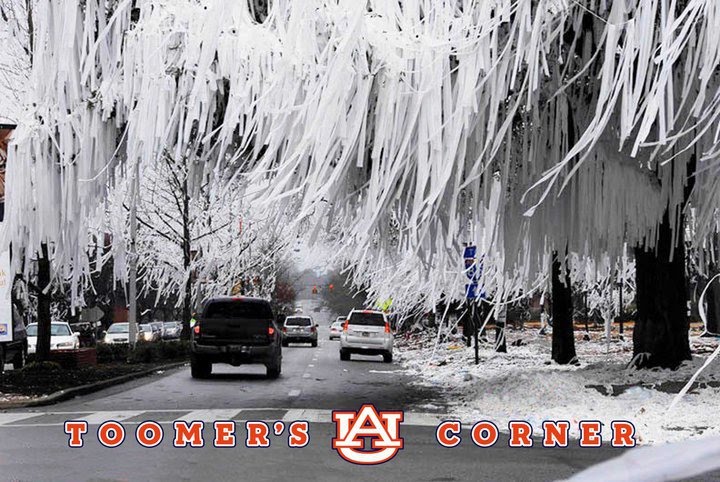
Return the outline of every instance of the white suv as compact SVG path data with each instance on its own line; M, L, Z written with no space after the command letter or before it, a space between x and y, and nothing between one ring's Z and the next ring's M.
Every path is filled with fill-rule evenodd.
M385 363L392 363L393 337L388 320L383 312L370 310L352 310L348 316L343 328L340 338L340 360L348 361L352 353L367 355L382 355Z

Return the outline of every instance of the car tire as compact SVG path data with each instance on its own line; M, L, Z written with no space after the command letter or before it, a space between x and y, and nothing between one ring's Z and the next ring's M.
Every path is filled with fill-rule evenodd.
M282 347L288 347L289 343L286 341L282 341L281 343Z
M199 379L204 379L208 378L211 374L212 370L212 363L206 360L201 359L197 356L191 356L191 374L192 378Z
M313 347L317 347L318 345L318 344L317 340L313 341L311 343L312 348Z
M340 352L340 357L341 361L349 361L350 359L350 354L347 350L341 349Z
M22 348L19 353L18 352L13 360L13 367L15 370L19 370L23 368L24 367L26 363L27 357L26 349Z
M386 353L384 354L383 355L383 362L386 363L392 363L393 359L392 353Z
M281 362L277 362L277 365L271 365L267 366L267 378L272 379L278 379L281 373Z

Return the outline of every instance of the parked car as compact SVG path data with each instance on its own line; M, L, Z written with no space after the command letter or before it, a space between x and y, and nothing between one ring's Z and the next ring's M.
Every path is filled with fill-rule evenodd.
M283 328L283 346L288 346L288 344L292 342L297 343L310 343L313 347L317 346L318 339L317 330L317 326L309 316L288 316L285 321Z
M376 355L382 355L385 363L391 363L393 358L393 349L394 339L386 316L383 312L371 310L352 310L348 316L343 328L340 338L340 359L345 361L350 360L351 354Z
M344 323L347 318L343 316L338 318L330 324L330 329L329 340L339 340L342 332Z
M79 337L77 333L73 333L69 324L65 322L51 322L51 331L50 350L70 350L79 348ZM36 350L38 331L38 323L30 323L27 327L28 354L34 354Z
M207 378L211 373L213 363L226 363L236 366L244 364L265 364L268 378L276 378L281 374L282 359L281 336L269 301L263 299L246 297L216 297L205 301L191 333L191 374L193 378Z
M0 342L0 373L4 372L4 365L7 363L12 363L14 369L21 369L25 364L28 351L28 345L26 329L22 318L17 311L13 309L12 324L12 340ZM5 327L8 325L1 325Z
M165 327L163 322L159 321L155 321L149 323L154 331L156 331L158 334L159 339L164 339L166 335L165 332Z
M161 332L157 327L152 324L148 323L149 324L140 324L138 332L138 341L151 342L159 342L162 338Z
M129 323L125 322L118 323L114 323L109 327L107 331L102 338L102 342L108 344L119 344L128 343L129 337Z
M181 337L182 329L182 323L178 321L163 322L164 328L164 332L163 339L167 339L169 340L173 339L177 339Z

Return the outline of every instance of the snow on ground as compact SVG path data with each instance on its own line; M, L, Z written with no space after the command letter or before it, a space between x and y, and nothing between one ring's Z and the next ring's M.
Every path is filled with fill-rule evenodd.
M577 436L577 422L581 420L599 420L606 424L603 436L609 436L609 423L613 420L628 420L634 423L639 444L647 444L720 434L720 359L716 359L697 379L701 387L686 394L673 410L667 410L676 394L703 363L718 343L717 339L692 337L693 360L686 363L677 370L637 370L625 368L632 357L632 335L628 333L625 341L614 339L609 346L601 339L602 333L590 332L590 341L583 341L583 331L576 336L576 347L580 366L561 366L550 362L551 334L539 335L537 329L515 330L508 331L508 353L495 353L492 345L480 346L480 365L474 365L474 347L467 348L456 334L439 344L434 352L436 336L430 333L412 335L397 341L399 357L405 369L421 384L437 387L447 392L450 413L464 422L471 423L481 420L492 420L502 430L509 420L528 420L533 426L534 433L540 433L543 420L570 420L572 436ZM523 340L524 346L512 346L518 340ZM607 395L589 385L598 385Z

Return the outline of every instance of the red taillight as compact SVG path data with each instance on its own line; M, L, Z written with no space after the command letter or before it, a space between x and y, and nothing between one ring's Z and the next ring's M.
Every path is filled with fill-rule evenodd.
M268 334L269 336L273 336L275 333L275 328L273 326L269 326L268 329Z
M388 324L386 321L385 326L385 333L391 333L389 322Z
M285 334L287 331L287 327L283 327L282 330Z
M199 335L200 333L200 325L198 324L196 324L193 329L193 331L195 335Z
M343 326L343 331L348 331L349 324L349 320L346 320Z
M311 332L314 332L312 333L316 332L316 328L313 324L313 326L311 326Z

